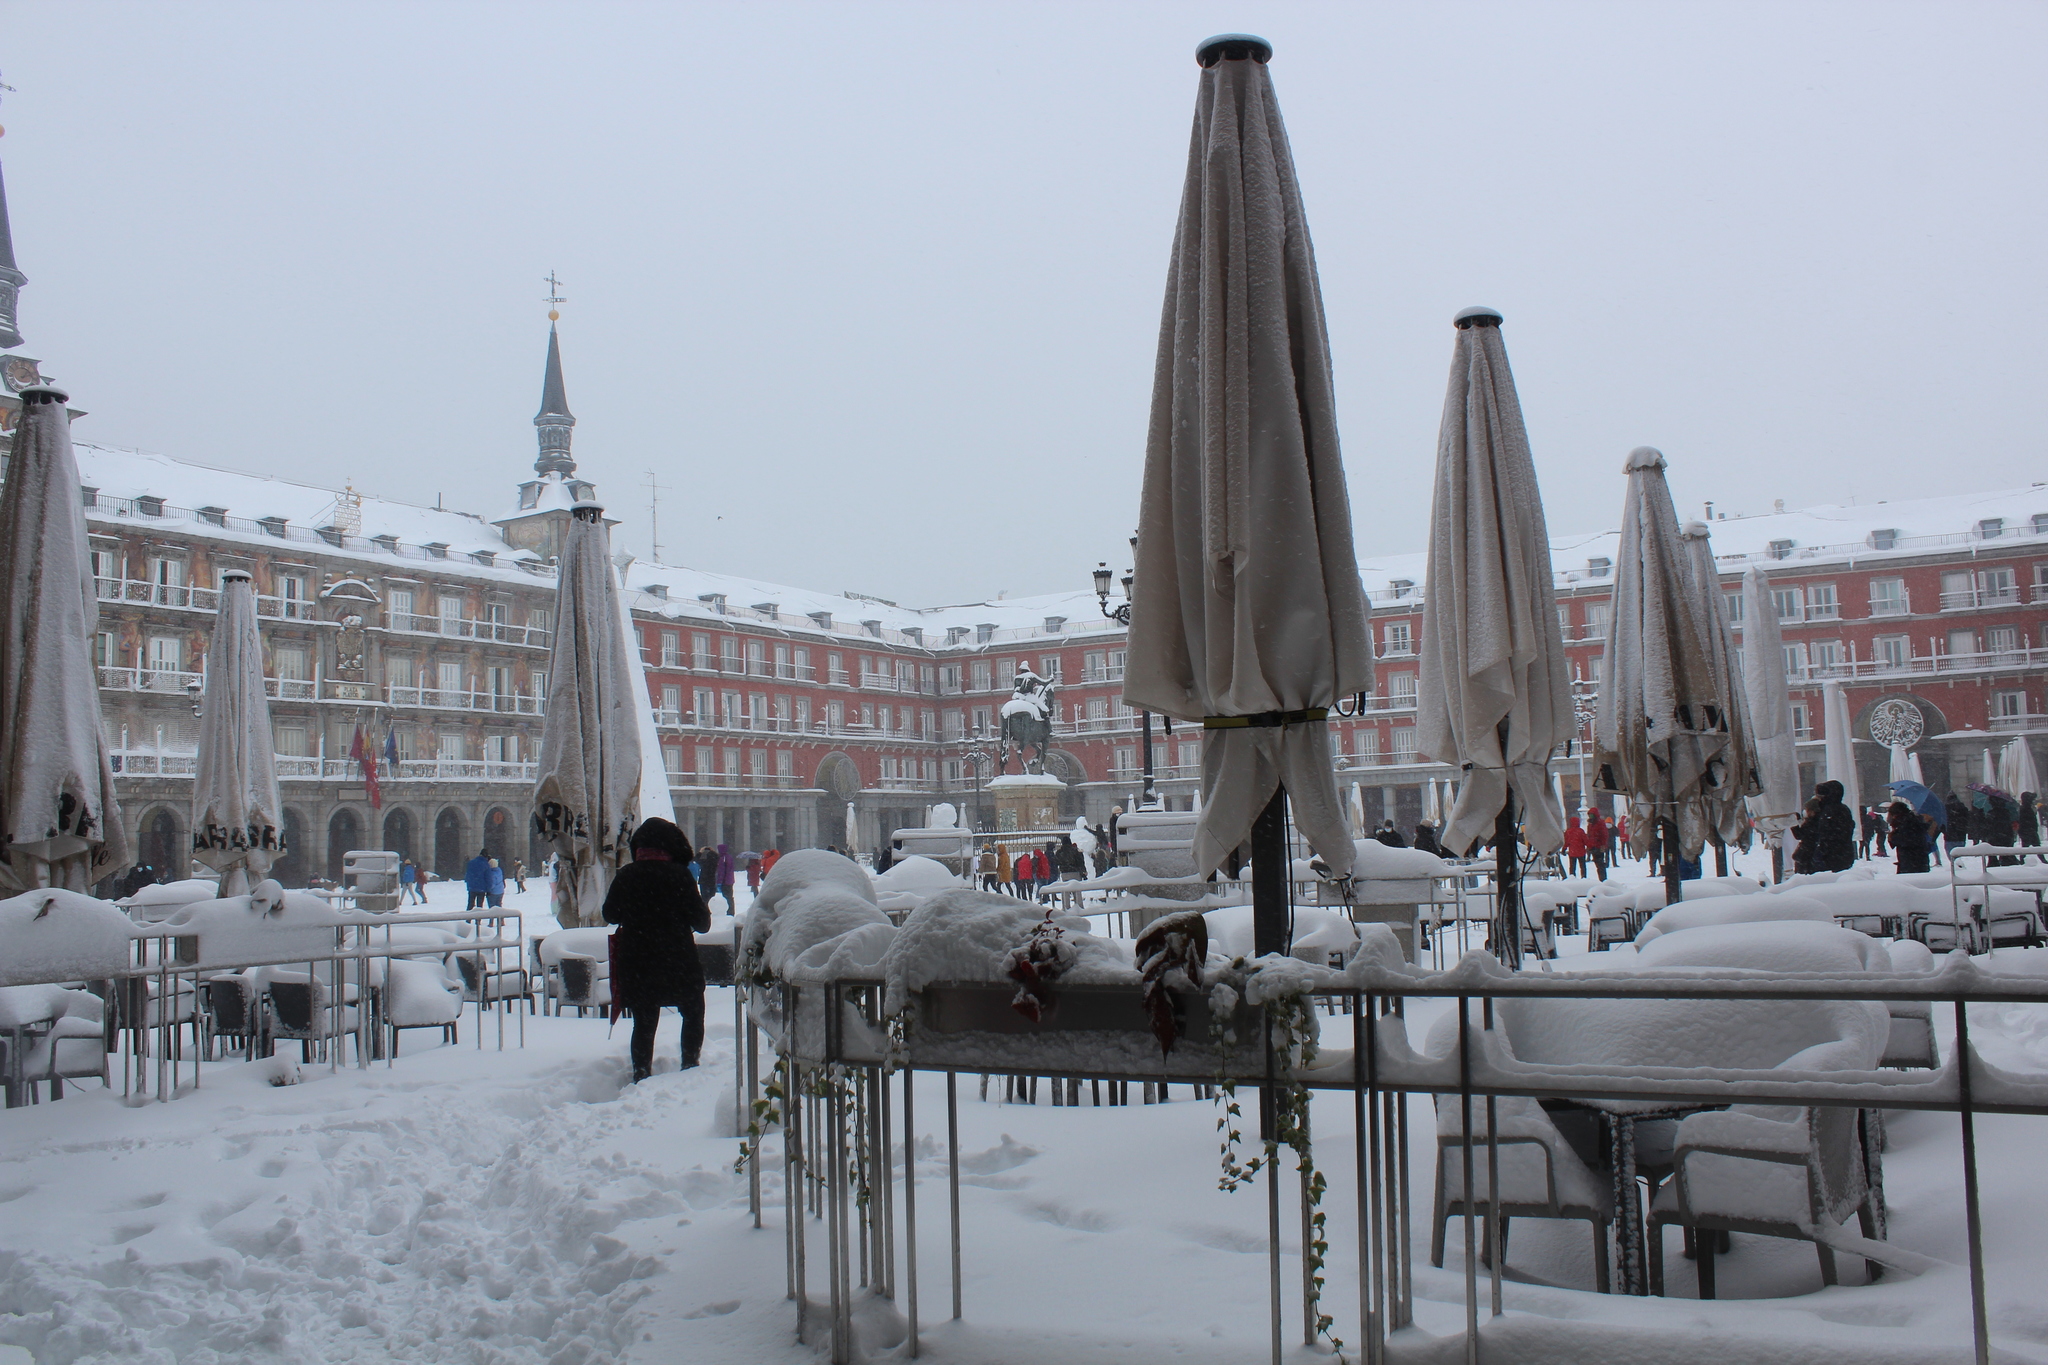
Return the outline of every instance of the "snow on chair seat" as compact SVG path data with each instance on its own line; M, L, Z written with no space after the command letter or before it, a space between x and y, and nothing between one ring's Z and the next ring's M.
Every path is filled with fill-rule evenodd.
M601 972L602 960L580 954L563 953L555 967L561 985L556 1009L566 1006L575 1007L580 1015L592 1010L605 1012L610 1006L610 987L608 977Z
M388 966L383 1007L392 1056L398 1055L400 1031L415 1028L441 1028L445 1042L459 1042L459 1021L463 1002L460 996L448 987L447 979L439 967L432 963L394 959Z
M534 1008L528 973L523 966L500 968L487 963L480 968L477 954L457 952L455 960L462 987L462 999L466 1001L481 1001L486 1004L526 999L531 1013Z
M317 1050L323 1058L329 1040L353 1034L357 1027L357 1009L350 1005L334 1006L327 983L304 973L276 972L269 977L265 991L268 1009L268 1033L270 1040L291 1039L302 1042L302 1059L311 1063Z
M1591 1224L1598 1292L1610 1290L1608 1240L1613 1214L1612 1184L1582 1161L1538 1102L1524 1097L1504 1097L1496 1101L1498 1135L1493 1145L1498 1165L1502 1248L1506 1246L1508 1220L1516 1217L1582 1220ZM1431 1264L1440 1268L1444 1264L1447 1220L1467 1213L1464 1166L1467 1141L1460 1098L1438 1094L1435 1098L1438 1142L1432 1215ZM1474 1100L1470 1140L1477 1200L1470 1208L1482 1216L1492 1195L1485 1102Z
M1873 1243L1884 1238L1882 1183L1877 1158L1883 1142L1876 1112L1843 1107L1793 1108L1747 1105L1689 1116L1678 1125L1672 1178L1657 1195L1648 1217L1653 1250L1652 1273L1656 1291L1661 1293L1661 1233L1664 1225L1674 1222L1698 1232L1745 1232L1814 1242L1824 1285L1838 1283L1830 1236L1854 1213L1863 1238ZM1695 1237L1699 1298L1715 1297L1715 1237ZM1876 1261L1866 1263L1871 1279L1878 1274Z

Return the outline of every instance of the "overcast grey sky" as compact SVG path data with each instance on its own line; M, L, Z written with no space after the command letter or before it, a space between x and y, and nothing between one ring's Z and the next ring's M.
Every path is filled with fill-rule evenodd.
M1501 308L1554 531L1592 529L1617 519L1626 450L1647 442L1667 452L1680 505L1743 510L2004 486L2048 476L2034 333L2044 310L2048 8L2038 4L1164 4L0 5L1 144L24 290L24 349L72 387L83 438L501 515L533 457L549 269L565 280L562 336L578 453L637 553L648 549L646 471L657 474L667 560L922 604L1079 586L1100 557L1121 568L1135 507L1162 290L1196 89L1195 42L1220 29L1267 35L1322 271L1361 554L1421 550L1454 311L1476 301Z

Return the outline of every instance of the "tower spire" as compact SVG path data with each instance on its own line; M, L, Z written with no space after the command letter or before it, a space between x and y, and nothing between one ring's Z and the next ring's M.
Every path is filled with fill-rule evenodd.
M13 348L24 343L17 325L18 290L26 283L26 277L17 269L13 250L5 196L4 174L0 174L0 349ZM10 88L0 85L0 91Z
M559 293L559 282L552 272L546 279L550 287L549 304L550 330L540 411L534 419L540 450L534 467L538 475L559 474L565 478L575 475L576 466L570 449L575 421L567 405L556 324L559 318L558 303L566 301Z

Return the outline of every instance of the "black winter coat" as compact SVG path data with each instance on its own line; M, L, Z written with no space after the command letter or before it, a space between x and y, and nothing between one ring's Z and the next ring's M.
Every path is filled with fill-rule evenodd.
M614 942L611 983L615 998L629 1011L685 1004L685 996L701 992L704 978L693 933L710 929L710 913L686 865L665 861L636 861L621 868L612 881L601 911L606 921L618 926Z
M1857 820L1842 799L1843 789L1840 783L1827 780L1815 789L1822 802L1808 823L1812 826L1816 870L1845 871L1853 867L1856 857Z
M1932 832L1920 815L1914 813L1899 817L1889 817L1887 824L1890 845L1896 859L1896 871L1902 874L1928 871Z

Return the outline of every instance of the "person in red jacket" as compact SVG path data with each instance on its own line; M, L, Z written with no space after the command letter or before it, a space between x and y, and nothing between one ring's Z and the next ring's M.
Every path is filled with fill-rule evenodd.
M1568 817L1564 838L1564 853L1568 861L1569 875L1575 877L1584 877L1587 848L1587 837L1579 818L1575 815Z
M1053 880L1054 874L1053 864L1042 847L1032 852L1034 882L1041 891Z
M1607 824L1601 811L1597 807L1590 810L1584 838L1588 856L1594 867L1599 880L1606 881L1610 843L1614 838L1614 828Z

